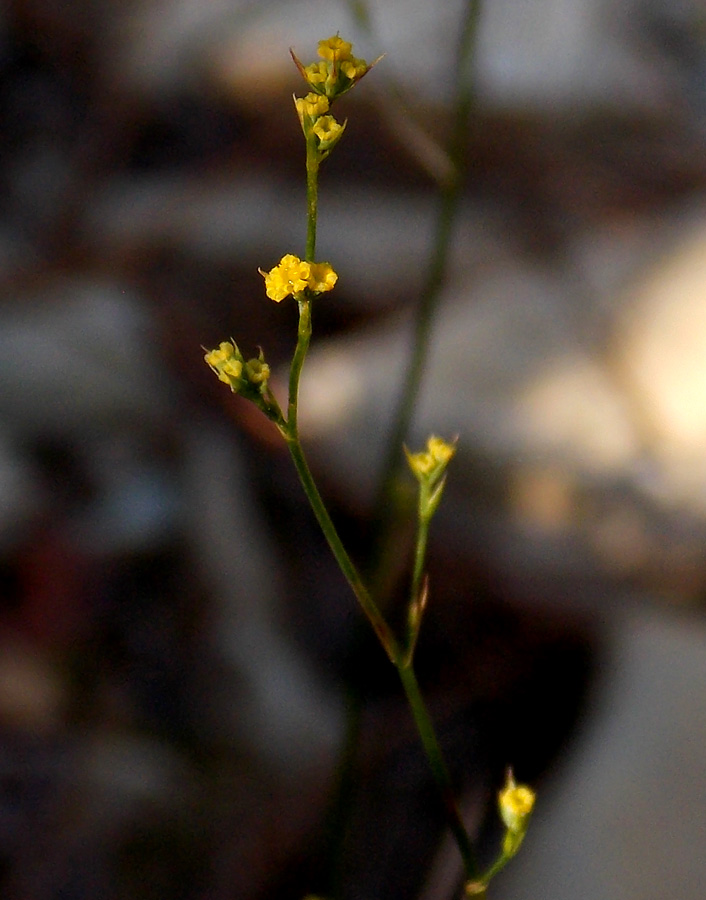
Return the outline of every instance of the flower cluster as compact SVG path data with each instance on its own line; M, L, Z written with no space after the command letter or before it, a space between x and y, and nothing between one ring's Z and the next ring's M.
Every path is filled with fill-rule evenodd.
M316 181L319 163L328 156L342 136L346 123L341 124L330 114L330 108L335 99L352 88L371 68L366 62L352 56L352 45L336 35L318 43L320 62L304 67L292 51L292 58L310 88L307 96L294 98L296 110L306 139L307 191L309 218L309 230L307 234L307 256L314 257L316 229ZM286 422L268 385L270 371L261 351L259 358L246 361L235 342L222 342L217 349L206 353L205 360L221 381L228 385L232 391L250 399L283 429ZM301 326L302 316L309 316L308 304L316 295L333 290L339 277L328 262L312 262L287 253L269 272L259 270L264 279L266 296L277 303L292 295L299 301Z
M252 401L271 419L276 422L281 422L282 418L281 412L269 388L270 367L265 361L262 349L257 357L246 361L237 345L232 342L221 342L217 349L205 353L204 360L221 381L228 385L233 393L239 394Z
M294 97L295 106L304 135L307 139L313 136L315 140L315 148L319 162L327 157L341 138L346 125L346 121L341 124L329 113L330 103L327 96L311 92L302 98Z
M428 438L426 451L411 453L405 448L408 463L410 468L420 484L419 505L419 512L420 518L429 520L438 507L445 482L445 471L456 450L455 442L450 444L438 437L433 435Z
M352 43L343 40L338 34L318 42L318 53L322 60L304 67L291 50L294 62L314 93L326 96L331 101L351 89L373 66L377 60L370 65L364 60L352 56Z
M409 465L416 477L420 480L429 480L438 481L456 451L455 444L450 444L433 434L427 441L427 450L414 454L407 452L407 457Z
M319 263L306 262L291 254L287 254L281 259L280 263L268 272L260 271L265 280L265 288L267 296L276 302L280 302L291 294L297 294L307 289L314 293L321 293L332 290L339 277L328 262Z
M222 342L217 349L206 353L204 359L221 381L229 385L234 393L249 393L253 386L259 394L266 388L270 374L270 370L261 350L258 358L254 358L246 361L238 347L234 342Z
M320 162L326 158L342 136L346 123L340 124L328 111L334 100L352 88L373 66L352 55L352 44L335 35L318 43L318 52L321 60L304 67L292 51L292 57L311 91L303 98L295 98L295 104L301 125L307 139L314 137Z

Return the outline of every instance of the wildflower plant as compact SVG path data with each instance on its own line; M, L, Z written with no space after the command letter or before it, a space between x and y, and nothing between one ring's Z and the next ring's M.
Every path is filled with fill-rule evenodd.
M529 787L516 785L510 773L499 798L499 810L507 831L497 860L483 873L478 866L472 843L461 816L450 777L432 721L420 691L414 668L414 655L429 591L424 569L430 523L441 501L449 466L456 452L456 442L430 435L425 449L415 453L405 449L407 464L418 483L417 536L404 634L399 635L387 620L372 589L367 584L345 548L310 471L300 439L298 424L299 385L312 334L312 306L322 301L337 285L338 275L329 262L316 260L319 167L341 141L348 121L339 122L330 112L337 99L355 87L374 65L353 56L352 45L337 34L318 43L319 61L304 66L291 50L293 61L307 84L307 94L293 99L303 134L306 151L307 225L304 258L288 252L268 271L261 269L266 297L279 304L291 297L299 309L297 340L289 370L287 403L283 410L270 387L270 368L261 349L258 356L247 360L234 340L225 341L204 355L205 362L231 391L251 401L274 423L286 443L307 498L337 562L390 661L396 669L445 808L447 821L463 860L466 896L483 896L492 876L517 852L525 834L535 796Z

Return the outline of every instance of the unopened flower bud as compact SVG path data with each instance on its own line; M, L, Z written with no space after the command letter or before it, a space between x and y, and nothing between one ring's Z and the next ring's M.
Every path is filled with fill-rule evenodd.
M516 785L511 769L509 770L504 788L499 792L498 799L499 811L507 830L503 841L502 850L505 857L510 858L516 854L525 837L534 805L536 796L533 790L525 785Z
M500 815L508 830L516 834L525 831L535 803L535 792L526 785L516 785L512 772L508 771L506 783L498 796Z
M222 342L217 349L206 353L204 357L205 361L223 383L228 384L234 393L239 392L243 368L243 360L237 345L230 342Z

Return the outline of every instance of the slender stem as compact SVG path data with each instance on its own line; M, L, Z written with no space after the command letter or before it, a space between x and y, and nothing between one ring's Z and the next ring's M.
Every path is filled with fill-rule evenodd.
M312 476L298 437L290 434L287 444L304 490L314 513L341 571L347 580L392 663L396 665L401 656L401 651L395 636L370 595L341 541Z
M401 657L401 650L393 633L369 593L343 545L317 488L305 457L298 433L298 392L301 373L308 350L312 331L310 301L301 293L297 298L299 307L298 339L290 370L287 426L285 437L295 466L308 500L338 564L392 662L396 663ZM315 136L311 133L306 140L307 202L307 220L306 261L314 261L315 257L317 225L319 156Z
M498 858L483 875L479 882L483 884L487 887L491 880L509 863L513 856L503 853L502 852Z
M316 145L316 136L312 133L306 138L307 203L307 232L305 260L311 262L315 261L318 205L318 173L320 161Z
M421 587L428 540L430 521L429 517L420 514L418 517L418 524L414 563L410 594L410 604L414 604L418 602Z
M461 853L467 881L478 878L478 867L473 849L456 801L451 779L429 713L422 697L413 667L411 665L398 667L399 675L419 734L435 780L440 791L446 814L447 821Z
M414 563L407 617L407 630L405 644L405 654L404 665L412 665L427 600L428 584L423 580L426 551L430 521L428 517L420 515L418 519L417 541L416 542Z
M299 310L298 339L290 368L288 406L288 431L290 435L298 436L298 395L301 373L308 350L312 332L311 310L310 301L302 295L297 298Z
M468 881L476 878L478 871L471 843L455 800L452 784L432 722L420 692L412 664L413 646L402 648L345 549L311 474L298 433L298 398L299 384L312 333L310 301L304 294L297 297L299 306L298 339L290 370L287 422L282 430L299 477L313 511L336 560L392 663L397 668L423 746L442 797L449 826L459 847ZM443 188L437 238L417 322L415 345L405 391L399 408L391 445L397 454L406 433L416 399L427 349L430 326L448 253L452 225L458 200L458 178ZM318 204L318 171L320 162L315 135L306 138L307 214L306 262L315 262ZM469 0L459 56L459 79L468 84L464 71L480 0ZM421 584L429 523L421 517L414 572L412 602L418 599ZM466 106L459 98L451 156L460 171L461 151L470 102ZM395 465L388 464L388 485L393 480Z
M316 485L305 457L298 431L298 395L301 373L308 349L312 331L310 301L302 296L299 300L299 318L298 339L290 370L288 414L285 438L296 469L309 502L336 560L389 657L395 665L401 657L401 650L394 635L365 586L356 568L345 549Z

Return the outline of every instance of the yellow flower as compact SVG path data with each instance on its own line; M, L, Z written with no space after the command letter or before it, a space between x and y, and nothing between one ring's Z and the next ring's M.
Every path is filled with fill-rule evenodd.
M313 263L311 266L309 284L310 289L315 292L324 292L332 290L338 280L338 276L329 263Z
M365 60L352 57L348 60L342 61L340 67L341 72L351 81L357 81L365 75L369 68Z
M499 792L498 799L500 814L509 832L515 835L524 835L535 801L535 792L530 788L524 785L516 785L511 771L508 771L506 783L503 789Z
M418 513L421 520L429 521L437 509L441 499L445 483L445 471L449 462L456 452L455 443L450 444L433 435L428 438L426 451L413 454L405 448L408 463L413 473L419 482L419 506Z
M328 77L328 69L326 61L319 61L302 68L304 76L311 86L321 85Z
M408 461L413 473L417 476L427 477L434 467L434 462L431 454L424 452L420 452L415 454L408 454Z
M281 259L280 263L267 273L259 270L265 279L266 296L278 303L291 294L296 294L307 288L316 293L329 291L335 286L338 276L332 268L329 263L310 263L302 261L290 253Z
M344 126L340 125L332 115L323 115L318 118L313 126L313 131L319 139L321 143L330 143L337 140L340 136Z
M331 102L349 90L370 70L377 60L370 65L364 60L352 56L352 43L343 40L338 34L319 42L318 49L321 60L304 66L294 53L290 51L295 64L301 74L315 93L325 95Z
M303 98L295 98L295 105L300 119L303 123L303 117L306 116L313 118L319 117L328 112L329 108L329 99L324 95L311 92Z
M427 445L428 452L435 464L441 464L446 465L455 454L456 448L454 444L450 444L438 437L433 435L428 438Z
M290 294L298 293L307 287L310 274L310 264L302 261L297 257L291 254L287 254L281 259L280 263L267 273L259 270L265 279L266 295L276 302L280 302Z
M450 444L432 434L427 441L427 450L414 454L407 452L407 458L411 469L418 478L437 480L443 472L456 451L455 444Z
M318 46L318 52L320 57L325 60L334 61L340 61L348 59L351 56L352 44L344 40L337 34L325 40L319 41Z

